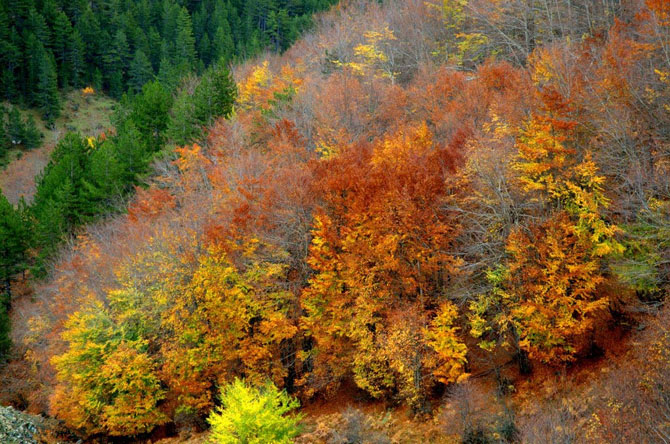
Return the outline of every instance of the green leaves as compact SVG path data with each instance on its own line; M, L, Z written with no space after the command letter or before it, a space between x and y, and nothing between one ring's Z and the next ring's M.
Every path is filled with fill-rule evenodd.
M299 407L299 402L284 391L280 391L270 382L256 389L238 378L234 382L224 388L221 395L222 406L217 408L208 418L211 428L210 442L214 444L262 444L266 443L289 444L300 432L299 423L303 415L290 413Z

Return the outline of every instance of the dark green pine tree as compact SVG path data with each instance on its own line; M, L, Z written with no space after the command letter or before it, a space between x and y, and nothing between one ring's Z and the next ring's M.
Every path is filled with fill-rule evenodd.
M13 207L2 193L0 193L0 362L4 362L11 347L9 313L11 297L11 281L14 275L25 269L26 254L30 240L27 221L23 219L22 214Z
M195 41L190 15L186 9L182 7L177 18L177 32L175 44L175 50L174 65L182 72L187 73L191 71L195 65L196 58Z
M37 38L41 44L45 47L50 47L51 39L51 33L49 28L44 17L40 14L33 8L29 11L28 22L28 28Z
M37 85L40 73L41 64L46 53L44 47L34 33L26 31L25 42L24 62L21 67L20 81L21 87L27 102L34 105L36 101L36 93Z
M18 47L13 44L12 34L16 29L10 29L10 21L9 16L3 6L0 4L0 98L13 99L16 95L15 72L21 64L21 54Z
M235 48L228 22L224 21L216 30L216 31L212 45L212 62L216 63L227 62L232 60Z
M153 79L154 73L151 62L142 49L138 49L135 53L135 55L130 65L128 76L128 88L134 92L139 92L146 83Z
M195 105L195 117L202 125L210 125L214 119L221 117L228 117L232 111L237 93L237 87L232 75L225 64L218 64L209 69L202 77L200 84L197 87L194 95Z
M19 111L17 107L12 107L8 114L7 127L6 133L9 140L9 144L12 145L22 144L25 131L25 127L23 122Z
M39 65L38 78L34 100L35 105L41 110L44 119L48 126L52 126L60 114L61 106L57 81L56 64L53 55L42 49L39 59Z
M80 19L76 25L76 29L79 33L84 44L85 53L84 58L87 70L87 77L85 82L92 82L95 70L101 67L102 60L102 48L110 46L109 41L105 41L102 34L102 30L96 17L90 7L87 7Z
M71 78L71 85L77 88L84 86L86 72L86 64L85 60L86 48L84 43L78 30L74 29L68 42L67 55L67 64Z
M165 141L165 134L169 121L169 113L172 106L172 96L169 91L164 88L162 84L157 81L152 81L144 85L141 93L136 96L133 102L130 115L130 119L135 127L141 135L142 140L145 141L149 151L154 152L162 148Z
M65 14L61 11L56 14L53 26L53 35L52 44L53 52L57 65L58 78L60 87L68 87L71 83L72 77L72 67L68 56L70 49L73 30L70 22Z
M123 92L123 68L118 45L114 42L106 47L103 57L103 74L104 86L107 90L110 96L116 98L120 98ZM103 38L108 38L108 36L103 36Z
M23 139L23 144L25 149L31 149L39 147L41 143L43 135L38 129L34 118L32 114L29 114L25 122L24 128Z
M21 271L25 268L26 254L28 248L29 234L27 230L28 225L19 212L10 203L2 193L0 193L0 293L9 294L11 287L11 280L13 276Z
M149 53L147 54L151 62L152 67L155 73L160 68L161 60L161 37L156 28L152 27L149 32L148 37Z
M6 156L7 152L11 146L7 132L6 111L4 107L0 105L0 161Z

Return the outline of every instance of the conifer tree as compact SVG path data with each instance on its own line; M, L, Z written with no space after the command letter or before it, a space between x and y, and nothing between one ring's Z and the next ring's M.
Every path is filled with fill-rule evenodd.
M25 128L18 108L14 107L8 113L7 131L7 135L10 144L14 145L22 143L25 132Z
M35 96L35 104L42 112L43 117L48 125L53 125L56 118L60 115L61 107L57 82L57 76L55 62L53 55L49 54L46 50L42 49L39 59L39 70L37 86Z
M37 127L36 123L32 114L29 114L24 125L23 140L24 147L27 149L32 149L37 147L41 144L41 140L43 136Z
M143 85L150 81L154 76L153 68L149 59L141 49L138 49L130 65L129 72L128 86L132 91L137 92L141 91Z
M195 49L195 39L193 35L193 31L191 19L189 13L185 8L181 8L177 18L177 22L175 48L175 65L186 72L187 72L194 67L196 54Z

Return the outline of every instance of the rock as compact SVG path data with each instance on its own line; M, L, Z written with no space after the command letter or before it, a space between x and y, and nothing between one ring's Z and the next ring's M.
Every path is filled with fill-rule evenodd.
M0 443L7 444L39 444L37 437L42 431L44 424L44 420L39 416L31 415L23 413L11 407L0 407Z

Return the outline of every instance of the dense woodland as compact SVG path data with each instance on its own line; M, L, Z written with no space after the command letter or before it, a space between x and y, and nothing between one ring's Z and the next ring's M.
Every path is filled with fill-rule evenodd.
M171 0L117 1L3 0L0 6L0 98L39 108L47 122L52 122L61 112L59 88L81 88L88 85L97 90L104 89L111 97L119 98L127 90L138 92L146 82L157 77L166 85L175 85L183 75L196 71L201 72L213 63L225 63L257 54L267 48L284 51L310 23L310 15L331 5L333 0L250 0L180 2Z
M56 55L47 55L60 87L96 86L121 99L109 134L87 139L73 133L61 139L31 201L15 207L0 198L0 270L6 300L11 299L11 325L0 315L0 349L7 357L1 379L0 400L33 412L49 413L81 438L103 441L107 437L146 438L163 430L210 431L213 442L276 442L653 443L670 441L670 333L665 298L669 283L670 231L670 3L662 0L390 0L382 2L349 0L313 17L314 29L288 47L313 11L327 4L185 4L146 2L65 7L60 13L87 48L80 74ZM13 8L5 21L28 31L21 44L36 40L39 54L57 53L49 3L41 7ZM40 69L30 85L24 62L2 76L6 96L39 107ZM107 35L115 45L89 53L87 35ZM149 75L136 83L138 53L144 54ZM29 281L32 294L19 298L12 290ZM42 43L35 28L50 30Z

